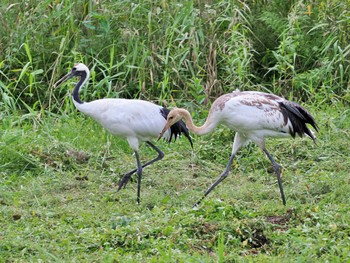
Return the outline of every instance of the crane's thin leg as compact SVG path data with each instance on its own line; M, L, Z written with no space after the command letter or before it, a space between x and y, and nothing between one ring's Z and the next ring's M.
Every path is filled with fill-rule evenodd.
M231 155L228 163L225 170L217 179L208 189L205 193L203 197L194 204L192 208L198 206L205 197L222 181L228 176L230 168L232 165L233 159L238 151L247 141L247 140L244 136L237 132L236 132L233 144L232 154Z
M142 170L142 166L140 161L139 156L137 151L135 151L135 155L137 163L137 168L138 166L136 173L138 176L138 180L137 197L137 202L139 205L140 201L140 194L141 184Z
M283 204L286 205L285 195L284 194L281 178L281 167L274 159L268 151L264 148L263 149L263 150L271 162L273 166L274 171L276 174L280 191L281 196Z
M216 186L228 176L230 168L232 164L235 154L232 154L224 172L220 175L217 179L208 189L204 194L201 199L200 199L194 204L192 208L193 208L200 204L203 199L213 190Z
M163 159L164 155L164 153L157 147L152 143L148 141L146 143L155 150L158 154L159 155L155 158L142 165L142 168L144 168L157 161ZM131 177L131 175L137 171L137 168L126 173L121 179L118 184L118 191L124 186L125 189L126 185Z

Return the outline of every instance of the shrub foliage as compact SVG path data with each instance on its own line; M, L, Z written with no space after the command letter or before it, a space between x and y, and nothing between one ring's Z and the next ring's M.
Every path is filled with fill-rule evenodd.
M70 104L63 90L52 90L53 83L76 62L85 62L92 70L92 82L94 89L86 93L85 100L109 96L165 101L171 99L180 99L198 104L207 103L220 94L237 89L245 90L249 89L269 91L288 97L297 97L303 100L311 99L324 103L329 103L336 99L348 102L350 97L349 80L349 54L350 50L349 39L350 12L345 1L338 0L332 1L320 0L308 5L301 1L264 0L260 1L153 1L149 0L137 1L38 1L26 0L19 3L4 0L0 5L0 86L2 112L47 110L54 111L67 108Z

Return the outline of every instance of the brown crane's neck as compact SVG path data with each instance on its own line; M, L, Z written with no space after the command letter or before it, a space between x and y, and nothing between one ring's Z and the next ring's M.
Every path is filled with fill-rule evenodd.
M193 120L190 114L187 110L183 109L177 109L182 118L184 119L189 130L198 135L202 135L207 134L213 131L216 126L218 125L218 121L217 121L213 119L213 116L210 112L205 122L202 126L198 127L199 126L194 125Z

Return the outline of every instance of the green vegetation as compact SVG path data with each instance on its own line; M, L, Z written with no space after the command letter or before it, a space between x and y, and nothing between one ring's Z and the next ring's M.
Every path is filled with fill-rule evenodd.
M349 150L350 144L350 78L350 13L347 1L315 1L309 6L300 1L164 1L25 1L20 2L2 1L0 5L0 213L0 262L236 262L346 262L350 260L349 236L350 208ZM225 167L231 151L233 132L221 126L211 135L194 138L194 152L184 138L172 144L157 142L167 155L163 160L145 169L142 184L140 205L136 205L136 182L131 182L121 192L116 192L116 184L122 174L135 166L135 161L127 142L111 136L92 120L77 112L70 98L71 83L54 90L52 84L76 62L83 62L91 68L91 80L82 95L86 100L108 97L138 98L154 101L167 106L183 106L191 111L196 122L202 123L214 98L233 89L269 91L304 104L315 117L320 127L317 146L310 139L268 140L269 150L282 165L287 207L282 205L277 184L269 162L257 147L250 145L241 151L234 163L229 177L210 194L196 210L190 208ZM149 160L155 153L143 145L140 154L143 161Z

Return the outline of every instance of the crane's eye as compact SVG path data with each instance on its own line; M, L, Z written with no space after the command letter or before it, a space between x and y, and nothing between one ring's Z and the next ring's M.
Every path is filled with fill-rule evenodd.
M77 68L73 67L72 70L73 72L77 70Z
M173 116L169 116L169 120L172 120L174 117Z

